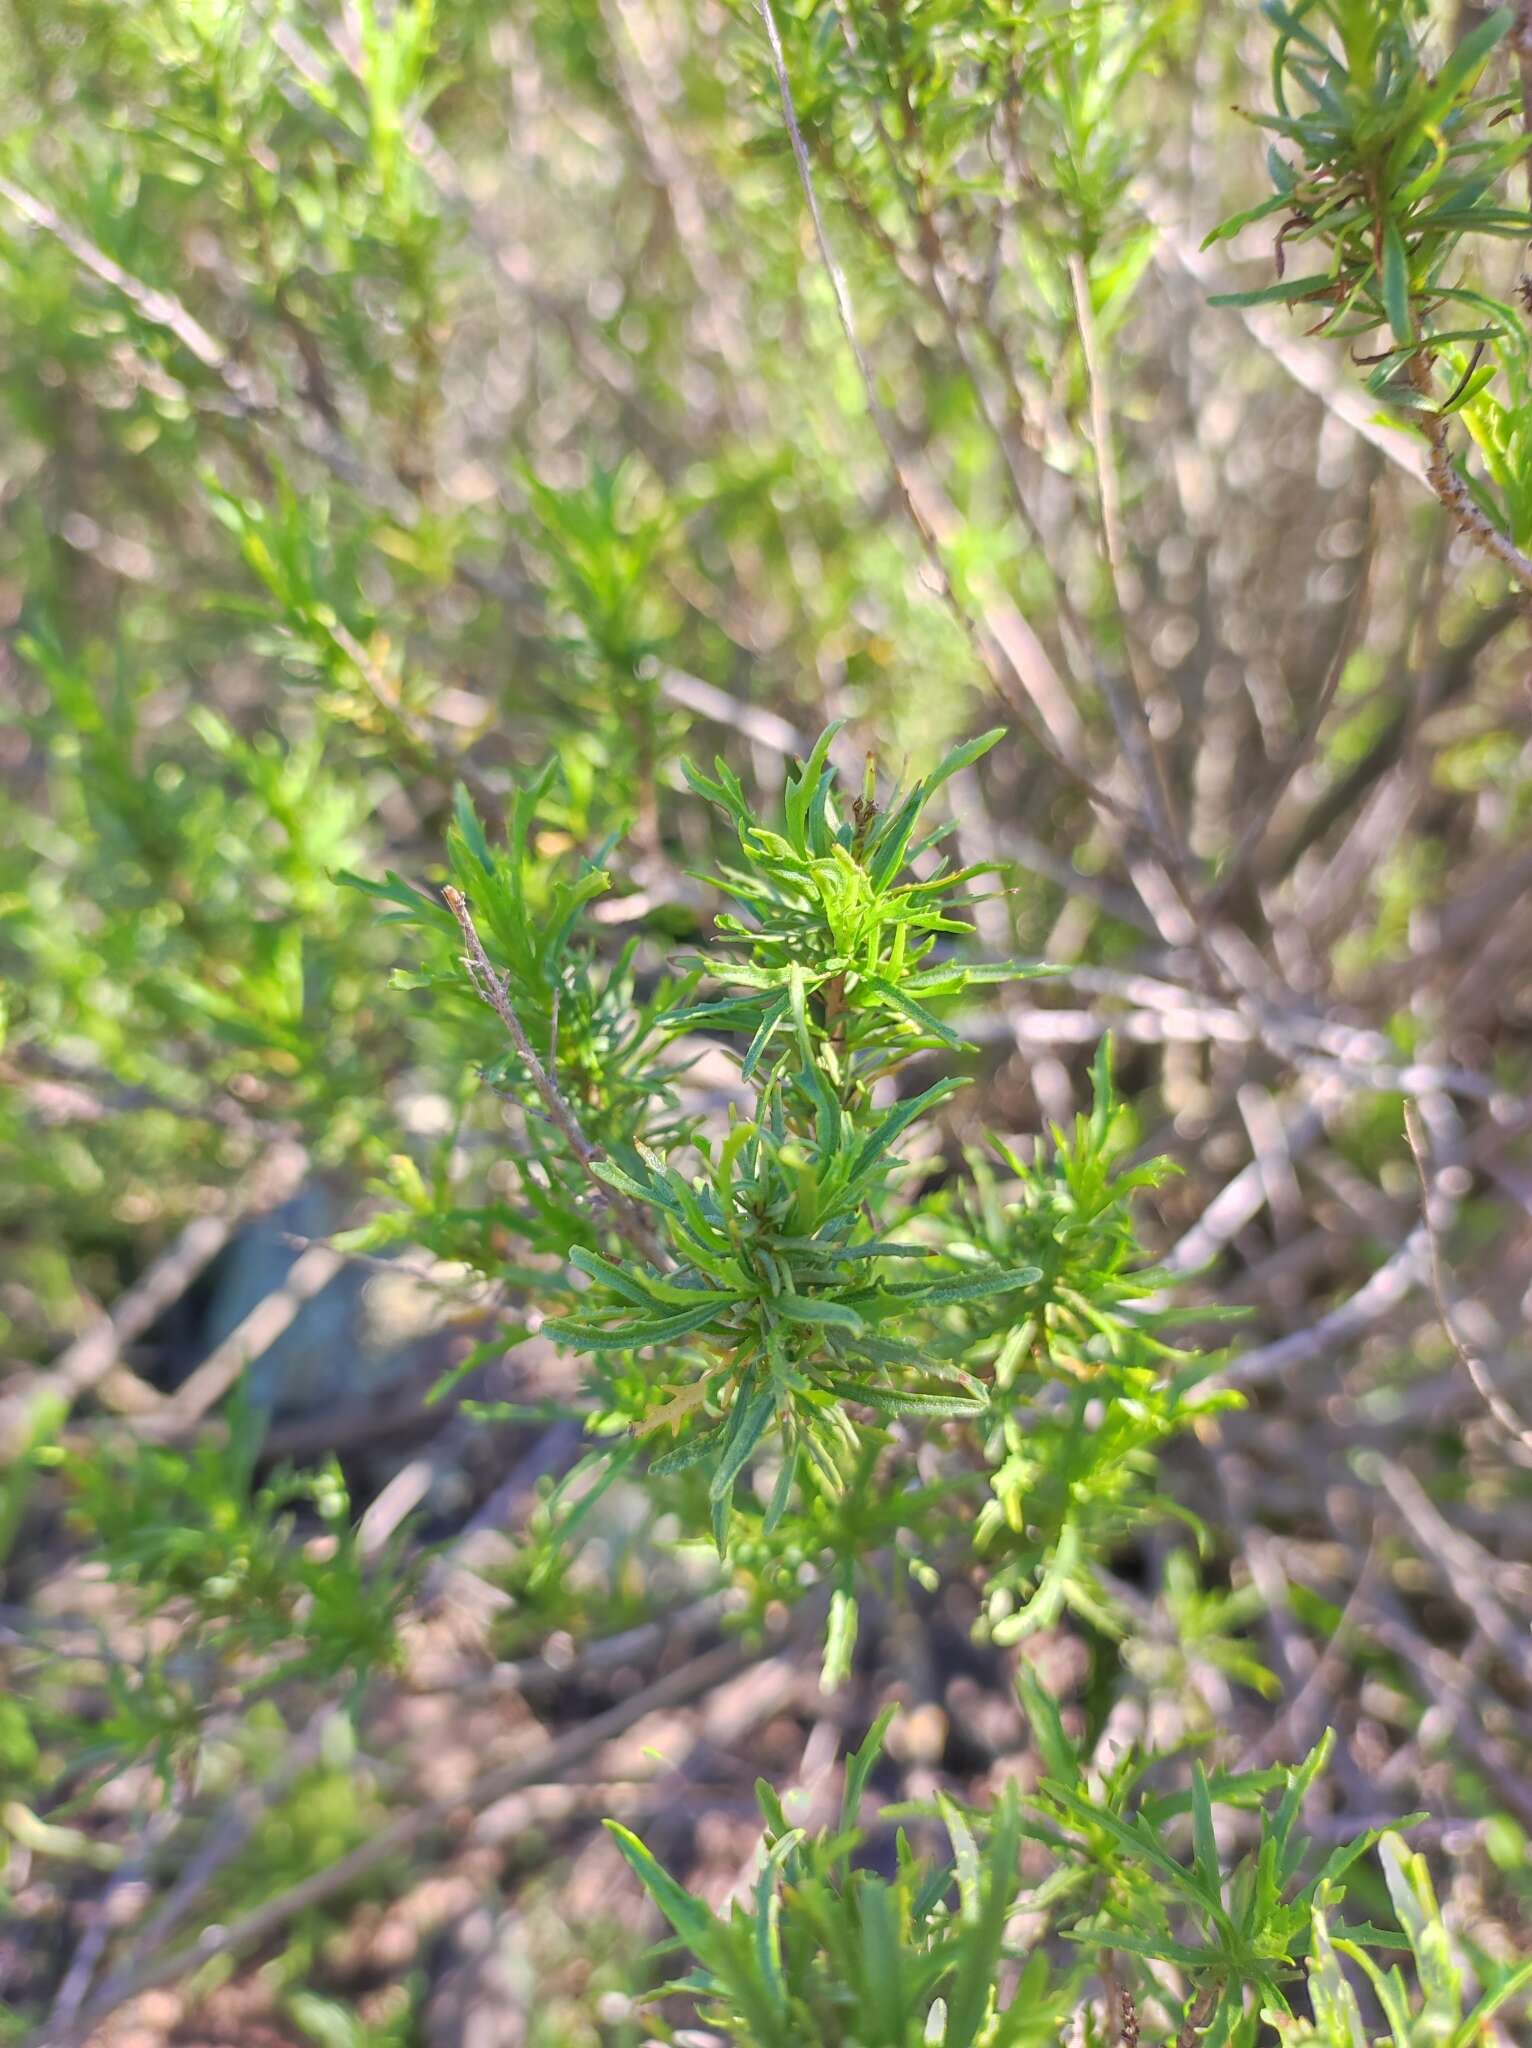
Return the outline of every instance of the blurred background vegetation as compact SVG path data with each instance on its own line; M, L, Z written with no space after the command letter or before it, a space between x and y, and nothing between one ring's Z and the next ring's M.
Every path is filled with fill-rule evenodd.
M961 858L1006 866L977 920L991 955L1046 958L1058 977L976 994L964 1021L978 1084L941 1111L950 1161L987 1126L1023 1145L1090 1104L1089 1065L1110 1028L1133 1155L1177 1162L1144 1209L1190 1335L1231 1348L1222 1377L1248 1399L1166 1455L1165 1508L1113 1560L1122 1645L1068 1617L1027 1646L1081 1742L1207 1736L1226 1762L1285 1762L1337 1731L1321 1838L1430 1810L1421 1831L1463 1969L1480 1976L1532 1947L1532 1451L1529 1055L1532 1051L1532 423L1524 310L1532 24L1468 4L1255 10L1220 0L780 0L778 51L750 0L133 0L9 0L0 20L0 1457L0 2029L100 2023L131 2041L637 2043L647 1912L596 1818L621 1813L715 1897L749 1857L756 1773L811 1790L892 1690L908 1706L887 1787L981 1795L1030 1767L1010 1648L986 1639L970 1587L865 1618L850 1686L822 1699L816 1650L789 1641L641 1720L599 1774L457 1807L475 1772L657 1684L757 1598L618 1485L567 1527L572 1362L525 1330L494 1169L506 1126L451 1005L390 986L417 949L343 873L436 882L458 785L498 829L513 785L552 753L562 773L534 850L609 859L603 930L644 987L710 925L722 841L676 764L718 753L768 799L829 718L896 777L996 722L1008 737L949 786ZM276 1903L240 1949L125 1996L184 1937ZM1394 151L1435 167L1385 218L1361 173ZM1305 99L1302 30L1350 61ZM398 1850L344 1885L340 1859L382 1831ZM445 1849L407 1825L433 1799L455 1820Z

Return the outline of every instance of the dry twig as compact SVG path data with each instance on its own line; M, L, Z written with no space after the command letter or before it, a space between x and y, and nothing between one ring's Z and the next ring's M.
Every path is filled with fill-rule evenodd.
M1407 1100L1404 1110L1405 1126L1421 1189L1422 1216L1429 1252L1431 1285L1441 1324L1453 1350L1485 1408L1522 1463L1532 1462L1532 1432L1496 1387L1482 1359L1462 1335L1449 1295L1438 1225L1433 1213L1440 1177L1435 1187L1429 1175L1427 1148L1416 1104Z
M604 1746L653 1713L686 1703L740 1672L762 1652L734 1641L711 1650L545 1745L529 1758L484 1772L459 1796L428 1801L402 1815L357 1848L227 1924L209 1924L195 1941L181 1948L162 1948L108 1979L68 2027L44 2029L33 2048L84 2048L106 2016L141 1993L184 1976L215 1959L245 1955L285 1927L295 1916L340 1895L399 1856L450 1828L458 1818L539 1783L559 1783Z

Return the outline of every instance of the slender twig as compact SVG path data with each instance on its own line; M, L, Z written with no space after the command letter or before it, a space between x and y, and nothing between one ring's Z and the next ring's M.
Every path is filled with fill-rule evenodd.
M1264 306L1241 309L1236 316L1254 341L1298 387L1317 400L1333 418L1378 451L1392 465L1424 484L1424 463L1418 445L1378 419L1376 408L1337 364L1333 350L1292 335L1283 319ZM1232 282L1223 266L1182 231L1183 212L1166 194L1144 185L1139 193L1147 217L1159 231L1155 247L1156 261L1163 270L1167 262L1181 271L1205 295L1229 290Z
M0 198L31 225L52 236L90 273L124 297L147 323L169 332L187 352L222 383L240 410L257 412L269 409L271 401L258 391L247 373L177 298L134 277L68 222L47 201L25 190L8 178L0 177Z
M258 429L289 428L305 454L321 462L338 480L359 489L409 523L406 503L368 468L326 416L322 424L294 419L274 390L264 387L174 294L130 273L40 197L0 175L0 200L36 229L50 235L65 248L81 268L124 298L143 321L167 334L219 383L228 402L226 410ZM427 724L405 705L401 690L342 622L332 618L324 629L336 649L350 663L382 712L407 740L428 770L466 780L482 801L489 795L462 756L447 758Z
M533 1047L509 997L505 982L490 962L463 894L452 886L443 888L443 897L459 927L465 947L465 964L476 992L496 1014L520 1056L548 1116L611 1211L618 1229L648 1262L663 1267L667 1262L663 1249L633 1205L617 1196L594 1170L601 1153L585 1133L554 1078Z
M1524 1455L1532 1450L1532 1432L1495 1386L1483 1361L1463 1337L1449 1296L1439 1231L1432 1207L1436 1194L1428 1168L1428 1153L1418 1111L1414 1103L1406 1100L1404 1111L1405 1128L1420 1182L1423 1224L1429 1248L1431 1283L1440 1321L1454 1352L1493 1421L1512 1445Z
M1520 0L1510 40L1517 60L1521 94L1523 124L1527 139L1526 164L1529 201L1532 201L1532 0Z
M1296 777L1310 760L1351 658L1360 641L1367 617L1373 566L1376 560L1377 515L1375 494L1369 494L1369 543L1366 556L1345 602L1344 612L1321 684L1314 696L1306 721L1273 774L1269 788L1256 804L1206 901L1210 908L1222 908L1235 897Z
M1492 522L1452 463L1448 441L1448 422L1434 404L1429 363L1423 351L1412 358L1411 375L1416 388L1426 403L1418 416L1428 444L1427 480L1458 529L1499 562L1524 589L1532 592L1532 558Z
M1251 1160L1203 1205L1198 1221L1177 1240L1161 1262L1171 1273L1194 1273L1224 1251L1259 1212L1265 1201L1265 1185L1259 1162ZM1333 1079L1314 1089L1313 1099L1284 1130L1284 1144L1289 1160L1295 1160L1319 1142L1324 1132L1326 1118L1344 1098L1344 1092Z
M240 1787L208 1827L146 1924L141 1928L114 1977L121 1978L165 1946L206 1893L216 1877L240 1854L261 1821L322 1758L325 1729L334 1718L335 1709L328 1703L317 1710L302 1729L293 1733L270 1773L258 1782Z
M0 199L32 226L57 240L84 270L124 298L145 323L164 332L217 380L234 415L254 422L272 423L287 418L275 392L265 388L174 294L128 272L41 197L0 176ZM290 420L303 447L341 480L357 487L365 481L364 466L336 432Z
M1280 1758L1291 1748L1301 1752L1306 1746L1305 1722L1310 1710L1322 1707L1329 1692L1346 1667L1352 1632L1370 1597L1378 1566L1376 1536L1369 1543L1358 1578L1338 1619L1313 1667L1259 1740L1242 1755L1235 1767L1238 1772L1252 1771Z
M1197 2048L1199 2034L1208 2017L1216 1994L1209 1985L1186 2008L1182 2026L1176 2038L1176 2048Z
M515 1662L502 1663L476 1675L453 1671L450 1686L434 1683L420 1690L429 1695L449 1690L456 1705L514 1694L528 1700L583 1689L604 1677L649 1658L716 1625L726 1611L725 1595L716 1591L663 1613L657 1618L589 1643L571 1660L554 1660L546 1655Z
M806 755L812 743L780 715L736 698L706 680L680 670L669 668L661 670L656 682L661 693L673 702L698 715L735 730L770 751L786 757Z
M400 683L391 677L344 622L331 616L322 627L334 646L356 672L384 716L398 729L427 770L447 773L469 782L476 796L483 802L488 794L474 776L470 766L460 758L444 764L440 750L428 728L406 705Z
M152 1814L142 1828L136 1853L111 1876L101 1894L88 1911L85 1930L71 1960L49 2014L50 2028L68 2027L83 2005L111 1935L116 1901L129 1889L143 1880L155 1853L178 1819L178 1809L173 1803Z
M1330 783L1301 824L1261 862L1257 879L1267 888L1283 879L1311 848L1322 842L1339 822L1359 816L1368 791L1399 763L1424 712L1435 712L1466 694L1473 684L1480 657L1525 613L1520 598L1510 597L1482 612L1462 639L1443 649L1416 687L1410 699L1395 712L1366 753L1345 775Z
M1428 1235L1423 1225L1412 1231L1398 1251L1348 1298L1312 1324L1270 1344L1245 1353L1220 1377L1221 1383L1243 1388L1273 1382L1292 1370L1339 1351L1381 1321L1416 1291L1429 1277Z
M1415 1475L1394 1459L1377 1459L1378 1479L1424 1556L1435 1566L1445 1589L1474 1621L1479 1632L1519 1675L1524 1686L1532 1676L1532 1646L1524 1620L1508 1611L1505 1581L1513 1570L1521 1578L1520 1568L1510 1568L1446 1519Z
M1027 704L1018 700L1013 684L1027 691L1026 679L995 633L963 604L952 581L926 489L910 474L895 424L879 396L874 372L861 340L849 286L831 242L819 202L808 150L800 127L785 56L771 0L758 0L758 8L766 31L790 144L822 263L830 284L842 331L857 370L869 416L885 452L899 497L915 530L941 600L970 643L995 688L1013 706L1034 741L1052 763L1098 807L1157 838L1152 821L1134 818L1128 808L1098 785L1083 768L1063 754L1040 727Z
M846 204L859 225L937 312L999 457L1001 472L1017 521L1053 580L1052 599L1062 630L1059 636L1076 685L1086 685L1092 638L1073 606L1066 577L1051 559L1047 535L1035 511L1023 472L1023 451L1027 448L1026 411L1009 356L992 323L979 319L978 326L1004 383L1007 411L998 402L959 311L955 265L950 263L923 179L906 168L881 108L874 102L872 117L883 155L914 229L918 251L905 248L883 223L879 211L847 184L842 187ZM1068 754L1079 750L1085 730L1072 698L1045 665L1037 664L1038 673L1029 688L1054 741ZM907 144L918 135L921 117L905 73L901 75L904 138ZM836 10L843 40L854 61L861 59L861 44L856 25L838 0ZM833 157L822 142L819 159L833 169ZM891 28L899 21L896 9L888 16Z
M1423 422L1430 446L1428 474L1432 487L1458 528L1476 542L1481 549L1499 562L1523 588L1532 592L1532 558L1490 521L1453 465L1448 451L1446 423L1436 413L1425 413Z
M1152 730L1151 714L1156 685L1138 643L1132 583L1121 504L1121 484L1115 455L1107 365L1097 337L1090 281L1083 255L1072 250L1067 263L1086 375L1099 512L1110 580L1128 655L1128 668L1135 694L1123 732L1124 744L1137 762L1138 780L1163 845L1180 853L1177 866L1184 869L1183 843L1176 825L1164 760Z
M693 280L704 321L702 336L728 373L737 401L735 425L747 434L759 435L767 426L767 404L757 372L753 375L739 273L731 275L716 253L709 221L709 198L697 166L688 157L665 114L666 81L660 74L657 49L658 26L640 0L605 0L602 8L621 98L630 113L635 136L647 160L655 186L663 196L679 250Z
M265 1296L195 1369L171 1397L137 1422L140 1433L153 1440L170 1440L189 1432L233 1388L249 1365L266 1354L309 1304L344 1269L345 1257L321 1243L298 1255L281 1284Z
M244 1216L285 1199L298 1184L307 1163L306 1154L293 1142L279 1141L260 1161L247 1180L241 1195L222 1214L193 1218L166 1253L118 1300L114 1309L69 1346L45 1375L24 1384L0 1402L0 1463L19 1453L39 1402L57 1402L65 1414L115 1369L125 1348L142 1336L186 1291L224 1247Z
M1462 1659L1453 1656L1419 1633L1383 1583L1374 1581L1367 1620L1370 1633L1407 1667L1429 1683L1432 1700L1440 1705L1453 1738L1494 1787L1505 1808L1527 1825L1532 1825L1532 1788L1520 1758L1487 1733L1484 1724L1482 1689Z
M684 1704L724 1682L755 1661L762 1650L733 1641L706 1652L522 1759L483 1773L461 1793L426 1802L399 1817L355 1849L230 1922L209 1924L193 1943L147 1956L141 1963L108 1979L68 2028L44 2031L33 2048L83 2048L109 2013L148 1990L177 1979L215 1959L243 1955L280 1931L296 1916L336 1897L415 1847L448 1829L461 1813L474 1813L533 1785L564 1782L571 1771L650 1714Z
M433 1560L423 1580L416 1614L422 1623L431 1624L452 1613L451 1637L459 1648L480 1637L491 1618L510 1598L492 1582L494 1565L504 1557L511 1530L520 1529L534 1505L538 1483L546 1476L562 1474L586 1445L580 1420L565 1415L552 1423L516 1462L446 1549Z
M527 1069L550 1118L584 1167L589 1168L598 1154L533 1047L508 996L505 984L490 962L464 896L453 886L443 888L443 898L458 924L466 947L466 963L477 994L495 1011Z
M1140 2038L1140 2025L1135 1999L1131 1990L1123 1989L1120 1995L1120 2006L1119 2011L1121 2048L1139 2048Z

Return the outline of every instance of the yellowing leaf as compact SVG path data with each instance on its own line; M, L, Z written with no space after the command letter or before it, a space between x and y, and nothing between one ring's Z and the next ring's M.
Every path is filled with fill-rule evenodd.
M700 1380L673 1393L673 1398L648 1414L635 1427L635 1433L642 1436L651 1434L667 1424L674 1432L678 1432L683 1422L702 1404L706 1389L706 1380Z

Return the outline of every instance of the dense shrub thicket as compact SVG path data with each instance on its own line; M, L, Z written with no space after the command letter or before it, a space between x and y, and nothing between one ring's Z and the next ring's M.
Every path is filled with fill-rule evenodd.
M1532 10L1389 0L1207 1L485 0L13 0L0 32L1 599L0 1094L0 2036L19 2039L638 2044L1478 2048L1532 2025L1529 1160Z

